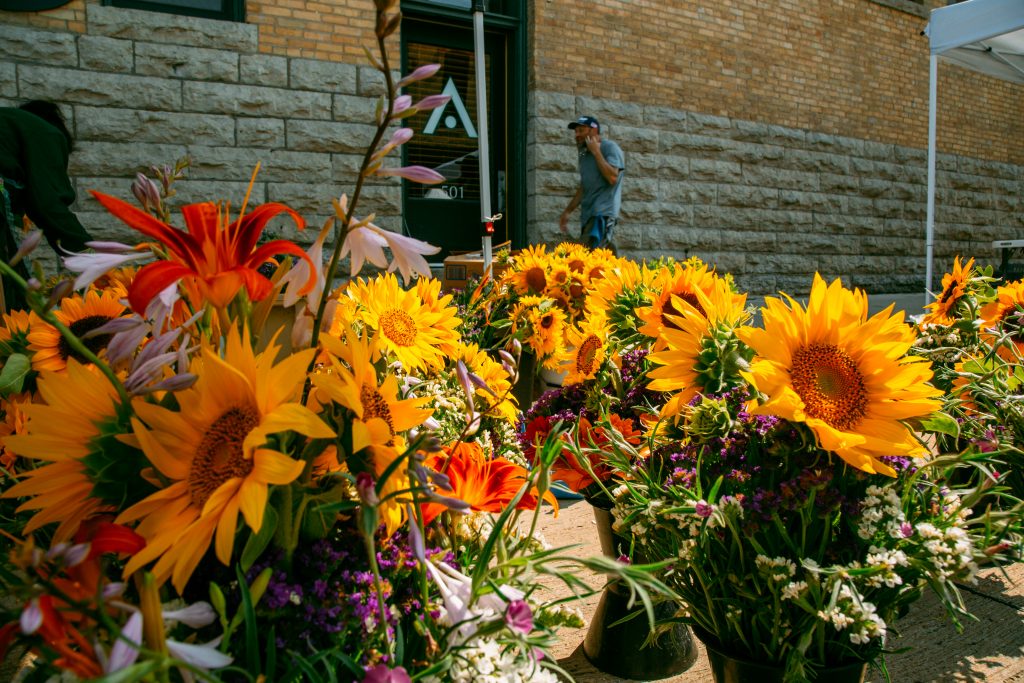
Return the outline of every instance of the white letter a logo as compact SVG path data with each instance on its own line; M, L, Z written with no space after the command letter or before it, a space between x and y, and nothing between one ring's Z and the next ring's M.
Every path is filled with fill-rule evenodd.
M449 115L444 118L445 127L452 130L460 121L469 138L477 138L477 133L455 84L450 76L441 94L450 96L450 100L445 106L434 109L423 130L423 134L430 135L435 134L436 129L449 105L453 105L458 115L458 121L453 115Z

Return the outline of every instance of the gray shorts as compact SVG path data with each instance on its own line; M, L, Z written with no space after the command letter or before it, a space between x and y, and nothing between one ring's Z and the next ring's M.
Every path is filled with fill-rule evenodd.
M613 240L613 232L618 223L618 218L607 216L596 216L589 219L582 227L580 241L589 248L605 248L610 250L616 252Z

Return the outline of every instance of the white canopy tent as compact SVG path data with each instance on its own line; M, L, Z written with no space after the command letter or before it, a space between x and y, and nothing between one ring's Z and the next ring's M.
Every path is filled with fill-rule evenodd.
M932 290L933 269L936 147L937 70L939 58L982 73L1005 80L1024 84L1024 0L970 0L932 10L930 21L925 31L930 41L930 69L926 243L926 304Z

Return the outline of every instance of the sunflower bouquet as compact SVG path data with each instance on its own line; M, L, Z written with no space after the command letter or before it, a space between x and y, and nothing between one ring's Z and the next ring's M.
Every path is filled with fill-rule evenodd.
M956 582L971 582L993 530L977 524L970 508L981 496L976 489L956 490L932 479L942 464L930 454L914 429L940 409L942 392L932 387L930 365L912 352L915 330L889 311L868 317L866 295L815 277L806 306L788 297L766 299L760 327L750 326L739 302L725 289L696 291L693 303L677 295L659 349L651 354L650 387L671 393L661 410L661 421L640 448L625 438L612 438L603 449L608 463L625 475L613 493L616 530L630 538L641 557L674 559L662 578L683 600L677 619L691 624L713 654L777 667L785 680L805 681L841 665L879 661L897 618L927 585L934 589L955 620L964 613ZM650 450L647 459L636 458L642 448Z

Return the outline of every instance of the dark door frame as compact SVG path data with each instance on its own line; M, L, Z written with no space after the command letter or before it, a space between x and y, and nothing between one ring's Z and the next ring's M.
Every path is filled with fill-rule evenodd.
M506 160L508 171L506 179L506 203L509 220L506 227L513 249L526 247L526 169L527 39L526 0L503 0L508 13L486 12L484 18L485 31L502 33L506 39ZM461 29L472 30L472 15L469 10L449 7L420 0L401 0L402 15L411 19L439 22ZM402 58L405 62L405 46L403 41ZM403 213L405 204L403 188Z

